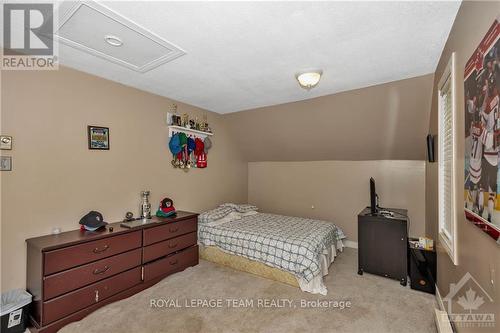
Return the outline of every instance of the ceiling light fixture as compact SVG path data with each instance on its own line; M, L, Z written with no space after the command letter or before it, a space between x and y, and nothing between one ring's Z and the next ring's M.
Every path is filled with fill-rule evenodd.
M323 73L322 70L316 70L312 71L302 72L295 75L298 82L301 87L307 90L309 90L317 85L319 82Z
M123 45L123 41L118 37L111 35L106 35L104 38L105 41L110 45L115 47L119 47Z

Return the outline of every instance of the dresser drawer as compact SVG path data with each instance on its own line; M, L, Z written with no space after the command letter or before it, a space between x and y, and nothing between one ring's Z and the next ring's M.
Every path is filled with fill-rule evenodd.
M44 290L43 295L44 301L81 287L109 277L137 266L141 265L141 248L123 253L75 268L54 274L44 278L43 286Z
M159 258L181 250L196 244L197 242L197 235L196 231L191 233L187 234L164 241L157 243L144 247L143 252L143 261L144 263L152 261Z
M148 264L144 265L144 282L166 274L175 272L194 265L198 264L198 246L194 246L185 250L167 257L160 259Z
M50 323L105 299L111 296L136 285L141 282L141 268L139 267L133 269L75 291L43 303L43 325Z
M142 243L141 234L141 230L128 233L99 240L87 242L77 245L71 246L56 250L50 251L44 253L44 276L48 275L84 264L124 252L141 247Z
M185 220L178 222L163 225L145 229L143 230L144 240L144 246L148 245L172 238L184 234L192 232L197 231L197 221L196 217L191 219Z

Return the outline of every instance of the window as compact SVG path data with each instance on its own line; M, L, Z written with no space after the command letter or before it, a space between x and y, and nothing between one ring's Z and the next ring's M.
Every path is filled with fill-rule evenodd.
M438 206L439 218L439 240L448 253L455 265L457 265L456 228L457 215L455 193L455 179L456 147L455 143L456 131L455 72L455 53L453 53L439 82L438 87L438 148L438 192L439 202Z

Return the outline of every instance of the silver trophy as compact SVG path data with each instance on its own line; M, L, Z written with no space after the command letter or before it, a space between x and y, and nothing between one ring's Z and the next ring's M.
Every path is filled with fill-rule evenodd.
M141 218L146 219L150 219L151 217L151 205L149 201L149 199L150 191L142 191L141 194L142 198L141 209Z

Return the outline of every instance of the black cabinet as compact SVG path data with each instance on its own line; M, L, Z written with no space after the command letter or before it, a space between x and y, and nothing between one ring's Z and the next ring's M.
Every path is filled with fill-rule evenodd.
M423 291L428 293L435 294L436 272L436 254L435 250L429 250L416 248L411 242L408 249L408 267L410 279L410 285L412 289Z
M379 275L399 280L402 285L406 285L407 281L407 247L408 241L407 228L408 222L406 209L386 209L394 213L392 216L385 216L381 214L371 214L369 206L358 214L358 274L362 275L365 272Z

